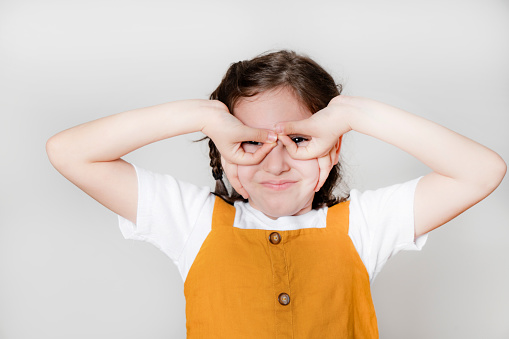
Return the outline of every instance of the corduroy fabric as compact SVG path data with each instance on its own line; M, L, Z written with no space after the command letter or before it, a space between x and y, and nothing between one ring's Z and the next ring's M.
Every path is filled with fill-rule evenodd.
M235 208L216 197L211 231L204 242L187 276L184 286L186 300L187 338L295 338L378 338L377 322L370 292L369 276L348 234L349 201L330 207L327 214L327 227L284 231L277 231L281 236L281 242L272 245L268 237L273 231L250 229L241 229L233 227ZM278 300L280 293L287 293L290 297L289 305L281 305Z

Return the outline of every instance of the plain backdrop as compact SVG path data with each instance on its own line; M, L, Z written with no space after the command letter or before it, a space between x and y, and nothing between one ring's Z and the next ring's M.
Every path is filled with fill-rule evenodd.
M267 50L290 49L309 55L326 68L345 87L344 94L371 97L428 118L494 149L507 161L509 157L509 4L506 0L400 1L306 1L104 0L98 1L0 0L0 148L1 152L0 239L0 339L185 338L185 307L183 284L176 268L164 254L149 244L122 239L115 215L81 192L52 168L45 153L45 140L59 131L84 122L123 111L179 99L208 97L232 62L251 58ZM491 196L431 234L423 252L405 252L393 257L372 285L381 338L399 339L418 338L509 338L509 186L506 179ZM366 136L351 133L346 136L343 159L346 164L350 186L364 190L401 182L428 173L429 169L402 151ZM125 159L145 168L200 185L212 185L206 143L192 143L202 135L194 134L152 144L128 155Z

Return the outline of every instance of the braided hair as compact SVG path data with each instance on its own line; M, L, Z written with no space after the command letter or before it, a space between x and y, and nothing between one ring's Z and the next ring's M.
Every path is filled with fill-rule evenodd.
M238 193L232 188L231 195L228 191L223 179L223 170L221 162L221 155L219 151L210 137L208 142L209 146L210 165L212 168L212 173L216 183L215 187L214 194L221 197L222 199L231 204L238 200L247 201Z

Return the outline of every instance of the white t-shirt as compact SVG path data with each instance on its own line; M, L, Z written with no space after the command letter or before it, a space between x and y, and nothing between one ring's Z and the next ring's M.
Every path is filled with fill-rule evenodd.
M169 175L157 174L134 166L138 177L138 197L137 220L136 225L119 215L119 226L125 239L142 240L151 243L165 253L177 266L184 282L204 240L211 230L212 218L215 196L210 191L210 187L200 187L177 180ZM414 241L414 217L413 208L415 188L420 177L411 181L372 191L360 192L352 189L350 196L349 235L367 270L371 282L389 258L401 250L420 250L427 240L427 234ZM237 208L233 227L245 229L283 230L294 230L304 228L326 228L327 207L311 211L303 215L282 217L275 220L269 218L259 211L251 207L249 203L237 202L233 205Z

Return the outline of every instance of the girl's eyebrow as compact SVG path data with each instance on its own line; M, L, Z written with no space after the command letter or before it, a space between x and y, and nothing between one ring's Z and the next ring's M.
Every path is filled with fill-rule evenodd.
M302 134L288 134L290 135L286 135L291 138L294 137L301 137L309 139L313 138L312 137L308 135Z

